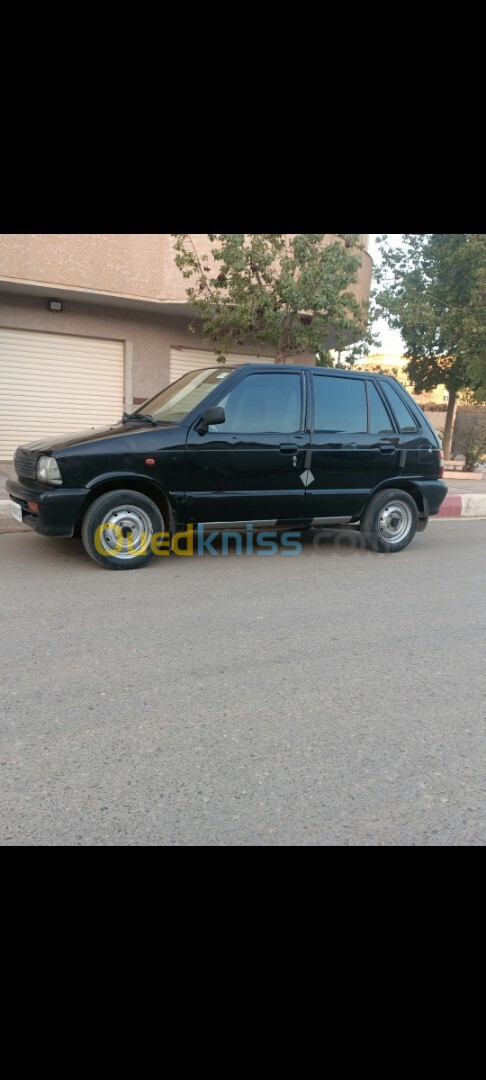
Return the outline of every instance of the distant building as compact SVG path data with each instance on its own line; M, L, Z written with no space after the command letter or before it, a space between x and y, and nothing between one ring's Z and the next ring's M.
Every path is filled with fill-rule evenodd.
M354 370L377 370L389 375L393 375L407 390L422 407L431 404L448 406L449 394L445 385L439 384L434 390L423 393L417 393L407 375L405 369L408 363L408 357L397 354L376 352L354 365Z

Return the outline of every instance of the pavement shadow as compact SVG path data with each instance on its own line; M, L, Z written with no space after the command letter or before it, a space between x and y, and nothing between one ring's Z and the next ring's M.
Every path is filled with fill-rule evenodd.
M154 558L145 569L153 572L159 563L174 565L183 562L201 563L208 560L223 559L233 562L238 559L287 559L304 558L311 559L358 556L369 558L383 558L380 552L368 547L358 527L353 526L330 528L261 530L248 537L246 530L213 533L206 531L202 537L194 536L192 553L172 552ZM21 530L22 536L16 536L16 553L21 546L26 559L33 557L40 559L46 569L61 565L75 572L79 568L84 574L88 566L94 574L104 569L89 557L80 538L49 538ZM421 535L415 538L411 548L420 543ZM261 547L257 541L258 534L260 538Z

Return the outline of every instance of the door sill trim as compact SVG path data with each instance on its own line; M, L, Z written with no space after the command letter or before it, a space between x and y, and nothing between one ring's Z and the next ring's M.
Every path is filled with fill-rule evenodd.
M240 529L245 528L249 525L258 528L274 528L281 519L245 519L247 520L223 521L200 522L199 525L205 529ZM317 526L323 524L346 524L352 521L352 515L344 516L314 517L311 521L311 527ZM298 521L293 527L298 527Z
M201 522L200 525L205 529L222 529L245 528L249 525L260 528L267 527L274 527L277 523L277 519L269 520L255 520L245 519L247 520L227 521Z
M352 521L352 516L340 516L338 517L321 517L312 519L312 526L315 526L323 524L346 524Z

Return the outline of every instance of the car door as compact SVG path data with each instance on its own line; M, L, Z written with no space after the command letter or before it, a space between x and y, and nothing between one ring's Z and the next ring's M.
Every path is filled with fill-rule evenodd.
M197 431L197 420L189 429L186 446L185 479L187 522L215 523L297 521L303 517L305 488L300 476L311 439L305 428L306 383L304 372L280 371L245 372L241 379L228 393L222 385L219 403L225 408L226 423L211 428L205 435Z
M381 392L391 408L397 426L402 436L401 475L413 479L438 479L440 465L440 445L438 439L423 420L417 406L402 387L389 379L380 381Z
M399 474L400 451L402 440L382 395L374 381L341 372L313 372L308 374L313 388L313 429L311 437L311 450L310 475L306 493L306 516L318 521L349 520L358 516L373 489L383 482Z

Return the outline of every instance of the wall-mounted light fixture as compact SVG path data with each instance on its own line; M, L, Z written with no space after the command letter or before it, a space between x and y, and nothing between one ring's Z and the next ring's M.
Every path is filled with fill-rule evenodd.
M49 303L49 310L54 311L58 312L62 311L62 302L58 300L50 300Z

